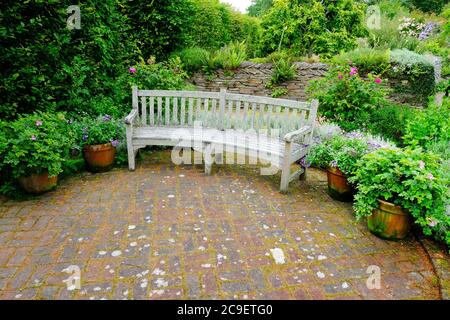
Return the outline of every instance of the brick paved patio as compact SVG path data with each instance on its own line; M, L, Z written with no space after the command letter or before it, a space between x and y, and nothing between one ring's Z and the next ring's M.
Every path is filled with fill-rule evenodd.
M28 201L6 201L0 204L0 299L9 299L237 299L440 299L438 282L427 254L414 237L401 242L383 241L370 234L364 223L356 223L350 205L331 200L326 193L326 176L322 171L310 170L307 182L293 182L288 195L278 193L278 178L260 177L256 168L229 166L214 167L212 177L204 176L201 166L172 167L167 152L155 152L139 161L139 169L132 173L123 168L99 175L86 174L62 181L56 191ZM81 268L81 290L69 291L63 281L70 276L61 270L75 264ZM368 290L366 269L372 265L380 266L382 273L380 290ZM276 264L270 250L280 248L285 256L285 264Z

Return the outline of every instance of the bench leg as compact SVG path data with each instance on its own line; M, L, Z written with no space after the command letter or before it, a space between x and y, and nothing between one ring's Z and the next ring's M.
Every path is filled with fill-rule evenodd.
M290 160L292 144L290 142L286 142L285 147L285 152L283 162L281 177L280 190L280 192L284 193L287 192L291 176L290 173L290 168L291 164Z
M303 171L304 170L302 174L301 174L299 178L301 182L302 181L306 181L307 177L307 169L306 167L302 167Z
M134 151L132 146L128 146L127 148L128 154L128 159L129 169L130 171L134 171L135 169L135 160L137 151Z

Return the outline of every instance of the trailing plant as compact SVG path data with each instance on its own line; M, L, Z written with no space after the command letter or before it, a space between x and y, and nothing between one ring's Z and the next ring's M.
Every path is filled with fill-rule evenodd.
M276 98L287 95L288 94L288 90L285 88L274 88L272 91L271 96L274 98Z
M335 57L331 60L332 64L337 66L348 65L357 67L361 73L365 74L372 73L382 75L391 68L390 59L390 50L381 49L365 48L357 48L357 49L341 54Z
M238 68L247 58L247 46L245 42L232 42L219 50L215 53L216 65L219 69L220 68L227 70L233 70Z
M434 235L436 239L445 241L450 246L450 216L446 214L446 206L448 202L448 190L447 185L448 181L444 181L440 170L441 160L433 154L425 153L420 149L409 150L393 149L386 149L382 148L364 156L357 164L356 175L349 180L356 185L358 192L355 198L354 210L358 219L372 215L373 210L377 208L379 199L390 202L401 207L412 215L416 224L421 227L425 235Z
M11 170L12 178L17 178L23 176L28 176L35 173L41 173L48 172L51 177L60 174L64 163L68 157L70 149L75 140L74 133L63 114L43 113L38 112L33 114L21 117L17 120L9 123L9 129L3 131L7 140L6 147L4 144L4 155L3 164L8 166Z

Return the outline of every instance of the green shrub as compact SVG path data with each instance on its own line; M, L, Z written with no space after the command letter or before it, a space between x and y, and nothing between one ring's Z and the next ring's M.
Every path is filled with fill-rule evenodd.
M284 96L288 94L288 90L285 88L276 88L272 90L271 96L274 98L276 98Z
M381 75L387 71L391 67L390 62L390 51L382 49L363 48L360 48L341 54L337 56L331 60L332 64L337 65L348 65L355 66L359 69L361 73L373 73Z
M421 0L409 0L410 3L415 7L425 12L433 12L438 14L441 12L448 0L425 0L427 1Z
M302 1L278 0L262 18L261 25L264 31L261 38L261 54L267 54L278 50L281 44L282 49L292 49L299 56L316 54L329 57L343 50L349 50L356 47L356 38L365 35L365 28L363 23L364 11L365 6L352 0L308 0Z
M405 49L400 49L391 51L391 62L393 65L392 72L390 72L390 77L397 79L409 81L407 86L402 85L395 90L404 93L410 93L421 97L422 102L426 102L429 96L434 95L435 82L434 64L427 59L426 57Z
M368 127L370 121L370 117L374 110L383 106L387 103L385 99L386 93L380 83L383 80L369 76L369 80L364 80L359 76L356 68L340 67L332 68L323 78L312 82L306 91L319 101L319 114L327 120L337 124L346 131L352 131Z
M429 107L423 110L418 110L415 117L406 122L406 133L403 138L406 145L414 147L421 147L427 150L432 145L442 141L448 143L450 140L450 103L448 99L445 99L442 106L438 106L433 103L431 103Z
M183 67L187 72L191 73L202 70L202 69L205 64L205 62L210 54L208 50L198 47L191 48L187 48L180 51L174 53L173 56L174 58L176 56L180 58Z
M23 176L28 176L34 173L39 173L48 172L50 176L55 176L62 172L63 165L75 140L74 134L67 122L63 114L43 113L35 113L30 115L21 117L17 120L9 123L9 129L4 131L7 140L6 149L4 152L3 164L8 166L11 170L12 177L17 178Z
M441 162L437 156L427 153L423 153L421 149L412 150L390 149L380 149L376 151L366 155L358 162L355 176L349 180L356 184L358 192L355 198L354 208L358 219L371 215L374 209L378 207L378 200L384 200L400 206L411 214L415 221L422 229L425 235L433 235L439 240L444 240L450 247L450 216L446 215L446 205L448 201L447 186L441 174Z
M245 42L233 42L222 48L215 53L216 64L218 68L221 68L227 70L233 70L239 67L247 58L247 47Z
M366 130L375 135L378 135L386 139L393 141L399 145L403 145L403 137L406 133L406 125L409 120L415 117L417 110L405 105L398 105L390 103L386 103L385 105L381 105L372 111L367 122Z

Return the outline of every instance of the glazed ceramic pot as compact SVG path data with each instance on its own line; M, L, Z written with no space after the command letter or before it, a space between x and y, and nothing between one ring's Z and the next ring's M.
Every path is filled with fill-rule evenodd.
M374 234L382 238L392 240L399 240L405 238L410 230L412 225L412 220L411 215L402 208L391 203L379 199L379 207L373 211L373 214L367 218L368 226L369 230Z

